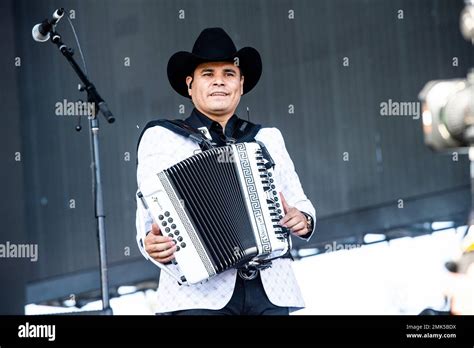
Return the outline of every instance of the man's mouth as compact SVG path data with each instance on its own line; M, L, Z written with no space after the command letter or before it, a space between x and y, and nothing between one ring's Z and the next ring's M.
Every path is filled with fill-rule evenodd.
M209 95L211 96L226 96L229 94L225 92L214 92Z

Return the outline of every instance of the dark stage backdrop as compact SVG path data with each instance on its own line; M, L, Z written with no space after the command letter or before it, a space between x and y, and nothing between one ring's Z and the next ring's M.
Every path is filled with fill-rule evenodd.
M7 193L2 202L2 240L24 234L28 242L38 244L38 261L29 263L27 302L38 301L98 288L98 255L92 202L89 135L85 116L81 133L75 132L76 117L56 115L56 103L74 102L85 96L77 91L78 80L65 59L51 43L35 43L31 37L31 28L61 6L67 9L81 42L89 76L116 116L116 124L108 125L101 119L100 135L109 263L113 285L154 277L158 270L143 261L135 242L136 141L146 121L158 118L184 118L191 111L191 104L172 90L167 80L166 63L175 51L190 50L198 34L205 27L221 26L231 35L237 47L253 46L261 52L264 68L261 80L255 89L241 100L238 115L245 117L245 108L249 107L251 121L280 128L306 193L315 205L318 213L318 230L311 243L314 247L337 240L359 240L367 232L377 233L434 220L459 217L468 209L468 164L466 158L434 153L424 146L420 118L409 116L382 116L380 106L384 102L417 102L417 95L427 80L465 76L474 59L473 47L463 39L459 31L459 15L464 2L449 0L387 1L369 0L295 0L291 1L219 0L181 1L122 0L52 1L2 0L1 19L8 27L8 39L2 41L1 93L3 116L10 123L2 131L2 191ZM81 62L68 21L64 17L57 28L66 43L75 48L77 61ZM21 154L21 162L12 160L18 150Z

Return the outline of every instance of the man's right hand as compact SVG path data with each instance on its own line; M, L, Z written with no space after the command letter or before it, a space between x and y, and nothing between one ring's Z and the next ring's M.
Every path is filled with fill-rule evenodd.
M163 236L157 224L153 223L152 226L152 230L147 235L145 239L145 249L148 254L156 261L164 264L170 262L174 257L174 253L176 250L176 246L172 238L167 236Z

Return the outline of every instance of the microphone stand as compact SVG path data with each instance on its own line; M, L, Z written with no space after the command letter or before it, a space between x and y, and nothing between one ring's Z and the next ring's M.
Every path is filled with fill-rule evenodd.
M113 312L109 302L108 274L107 263L106 239L105 226L105 216L101 176L100 166L99 145L99 122L96 110L98 109L109 123L113 123L115 119L113 115L102 98L98 93L95 87L88 79L74 59L73 57L74 51L63 43L59 34L54 29L51 33L51 42L57 46L60 51L65 57L81 80L84 85L80 87L80 91L86 91L88 103L93 103L94 107L92 113L89 117L90 141L91 145L90 148L91 152L92 185L94 197L94 209L97 222L97 227L99 250L100 272L101 295L102 301L102 314L112 315Z

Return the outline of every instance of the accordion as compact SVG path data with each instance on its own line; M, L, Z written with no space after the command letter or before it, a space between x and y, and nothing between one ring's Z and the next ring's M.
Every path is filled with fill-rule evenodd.
M243 269L268 267L272 260L287 255L292 247L288 230L278 224L283 210L273 176L274 162L265 155L269 153L261 142L251 143L239 143L210 149L196 154L150 177L140 184L137 194L164 236L171 236L177 245L174 261L166 265L158 264L160 268L172 276L181 284L195 284L206 280L230 268Z

